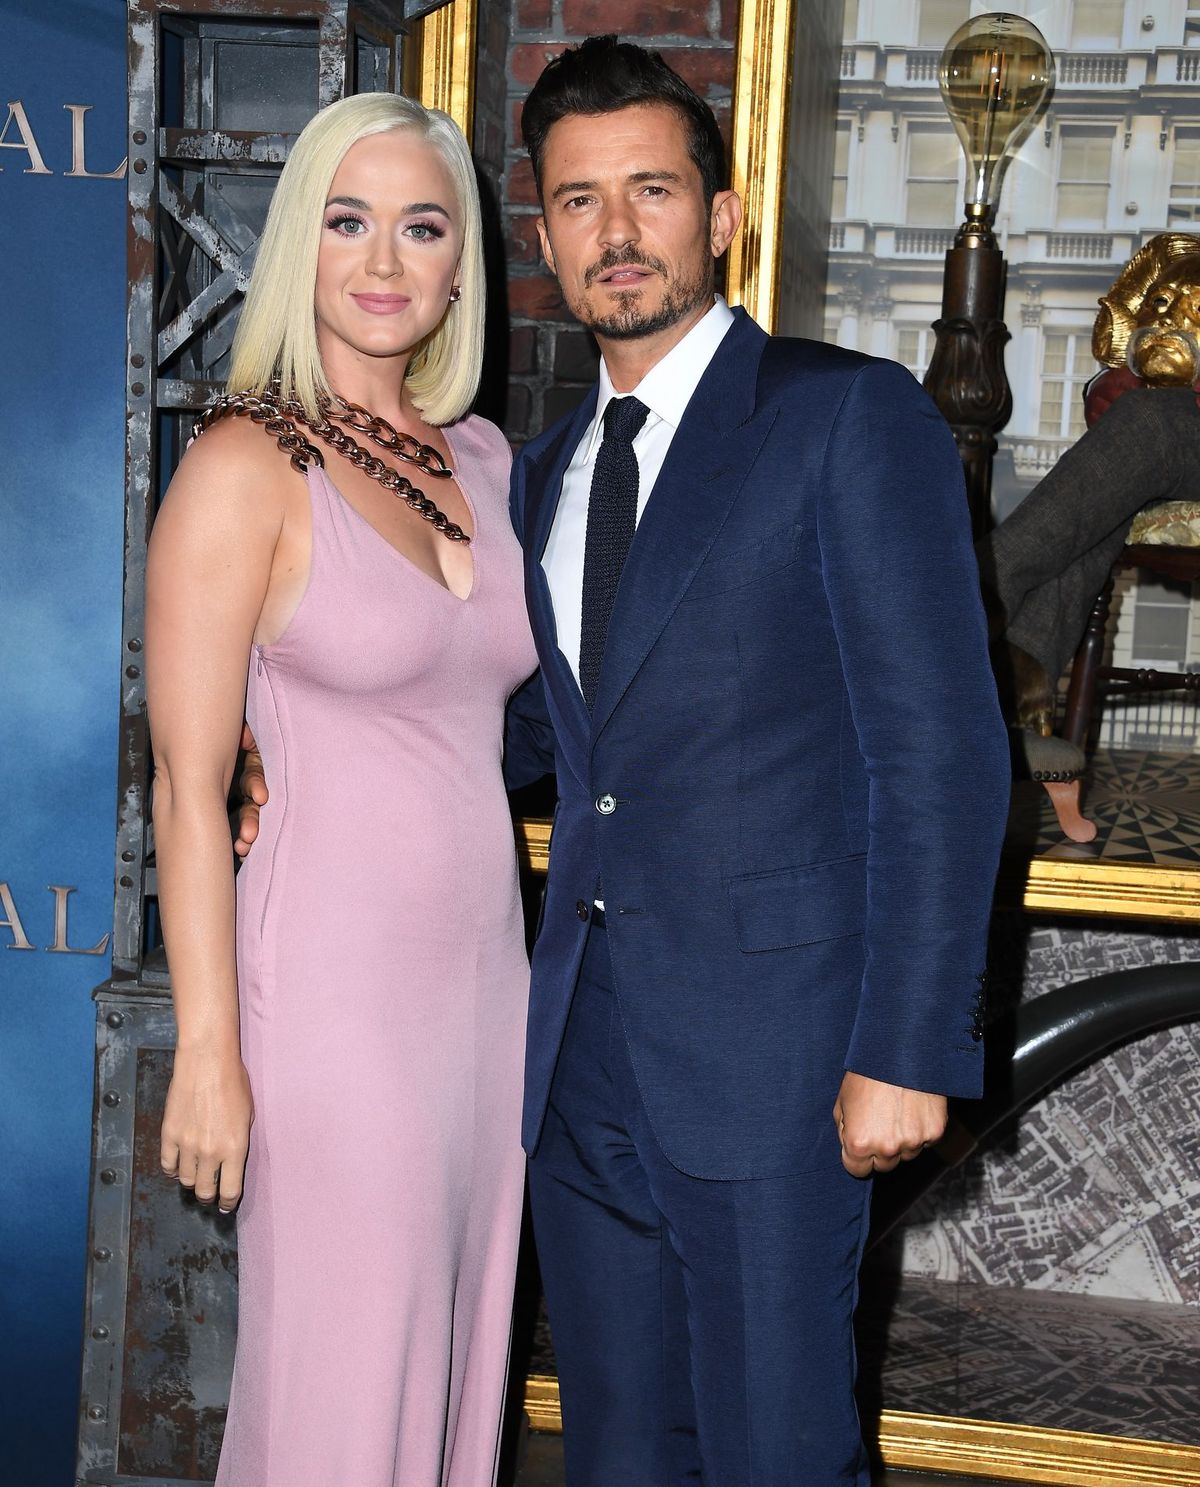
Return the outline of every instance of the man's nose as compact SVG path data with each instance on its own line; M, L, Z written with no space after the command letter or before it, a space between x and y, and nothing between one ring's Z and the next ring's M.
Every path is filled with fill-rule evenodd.
M640 234L635 215L626 203L621 200L608 204L600 225L600 242L604 247L618 250L638 241Z

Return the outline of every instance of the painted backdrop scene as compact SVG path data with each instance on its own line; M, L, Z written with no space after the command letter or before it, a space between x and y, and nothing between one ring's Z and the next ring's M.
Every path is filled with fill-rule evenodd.
M0 705L0 994L5 1030L0 1051L0 1121L6 1158L0 1166L0 1475L7 1482L68 1484L73 1477L87 1229L94 1034L93 987L108 974L112 901L122 556L125 150L126 71L123 4L118 0L66 0L60 5L8 0L0 24L0 255L6 269L0 319L0 622L3 701Z
M518 446L578 403L597 372L596 347L571 319L536 247L537 194L519 140L520 105L545 62L589 31L614 29L660 49L716 111L749 213L724 286L767 326L894 358L923 378L934 350L944 258L962 214L965 169L936 84L941 47L979 0L698 0L694 5L605 0L8 0L0 24L0 228L4 257L0 606L5 705L0 711L0 992L7 1016L0 1080L6 1159L0 1172L0 1477L26 1487L211 1481L220 1445L234 1341L237 1273L234 1224L190 1202L157 1173L158 1127L174 1037L145 799L150 770L140 663L145 539L193 416L218 390L273 183L297 132L318 107L346 93L400 88L452 112L472 139L487 216L490 308L482 407ZM1032 1481L1104 1481L1105 1451L1122 1453L1120 1482L1199 1482L1200 1034L1178 1017L1024 1090L1011 1055L1033 1027L1081 1026L1087 1009L1163 973L1190 981L1200 912L1032 914L1019 886L998 896L991 962L991 1130L968 1156L976 1113L957 1112L953 1149L880 1186L860 1317L864 1421L886 1462ZM1188 231L1200 212L1200 5L1187 0L1048 0L1010 7L1041 28L1058 64L1055 95L1006 177L996 232L1008 264L1006 365L1014 403L994 467L995 517L1011 512L1080 435L1096 300L1143 241L1168 228ZM1112 817L1106 837L1200 875L1200 736L1193 702L1156 697L1111 702L1100 717L1092 800ZM1200 665L1200 622L1189 584L1122 576L1108 645L1124 665ZM558 1427L554 1358L530 1251L522 1269L513 1359L511 1471L523 1406L536 1429ZM542 792L515 801L531 919L535 920L552 803ZM1120 1443L1128 1436L1179 1448L1167 1459ZM981 1437L980 1421L1025 1427L1030 1436Z
M926 1194L876 1257L895 1289L883 1400L888 1406L1195 1444L1193 1399L1200 1377L1195 1327L1200 1296L1200 1233L1195 1147L1200 1085L1200 1037L1193 1022L1141 1037L1062 1080ZM1165 230L1191 231L1200 201L1200 6L1115 0L1043 0L1006 7L1037 25L1055 54L1057 78L1049 108L1022 146L1005 180L995 230L1007 262L1005 362L1014 405L994 464L993 505L997 521L1013 510L1084 432L1082 387L1100 368L1090 349L1097 302L1142 243ZM848 0L844 11L824 332L828 341L896 359L922 379L930 368L942 298L943 257L953 240L966 185L964 156L940 99L937 68L944 43L968 18L993 8L966 0ZM1136 694L1111 701L1099 721L1099 746L1112 751L1092 794L1131 853L1196 862L1196 711L1192 697ZM994 924L992 1015L1096 975L1200 959L1195 930L998 915ZM1191 584L1119 575L1107 652L1117 665L1194 669L1199 631ZM1148 818L1141 792L1151 787L1162 806Z

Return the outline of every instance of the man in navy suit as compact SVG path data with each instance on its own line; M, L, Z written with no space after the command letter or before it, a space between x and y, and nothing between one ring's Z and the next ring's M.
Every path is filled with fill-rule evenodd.
M959 460L947 428L912 377L899 366L811 342L772 338L714 294L714 266L740 224L740 201L723 186L722 143L710 110L655 54L597 37L550 63L525 104L522 124L541 194L541 245L573 314L595 334L604 359L598 384L579 409L526 447L515 465L512 503L542 671L514 700L506 765L513 785L555 769L559 798L530 1005L525 1127L535 1228L559 1369L569 1487L824 1487L869 1481L853 1399L852 1316L873 1171L888 1170L942 1134L946 1097L980 1094L984 940L1008 793L1009 761L991 678Z

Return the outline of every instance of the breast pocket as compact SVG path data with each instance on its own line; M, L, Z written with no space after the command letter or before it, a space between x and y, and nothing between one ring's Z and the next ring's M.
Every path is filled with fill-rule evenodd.
M685 601L708 598L716 594L762 580L795 562L800 555L803 527L795 522L772 529L753 541L724 548L719 537L684 595Z

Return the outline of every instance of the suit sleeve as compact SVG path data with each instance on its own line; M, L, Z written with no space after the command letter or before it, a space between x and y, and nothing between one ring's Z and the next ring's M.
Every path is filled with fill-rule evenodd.
M546 706L540 669L532 675L509 699L505 721L504 752L503 768L506 787L511 791L533 783L545 776L554 773L556 768L554 730Z
M507 790L516 790L556 771L554 730L546 704L541 673L539 669L511 695L506 710L504 744L504 776ZM525 458L523 452L518 452L512 467L510 493L510 518L519 542L523 543L524 533L523 515Z
M981 1014L988 922L1010 788L1009 755L989 660L961 463L949 428L907 370L877 361L857 373L841 405L827 449L817 520L822 569L859 748L869 781L865 971L845 1068L898 1086L975 1098L982 1090Z

